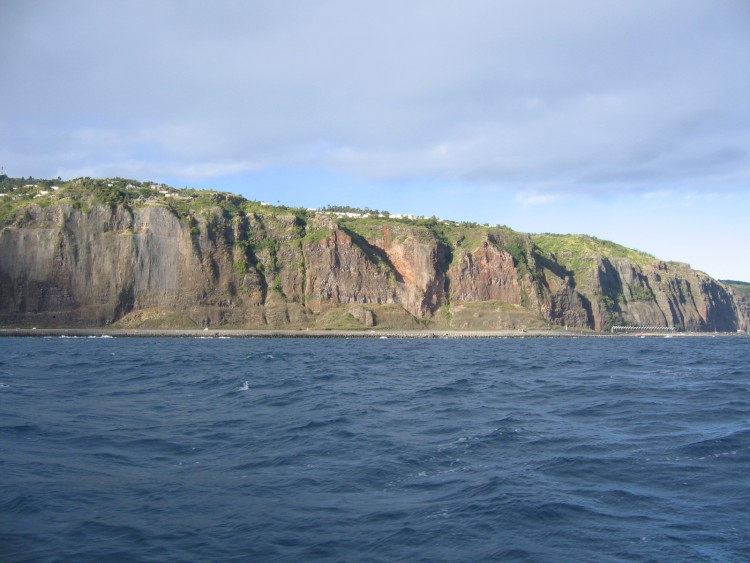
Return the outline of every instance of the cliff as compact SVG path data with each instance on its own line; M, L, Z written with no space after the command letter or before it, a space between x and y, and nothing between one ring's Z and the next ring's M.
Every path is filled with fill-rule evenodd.
M730 280L722 280L722 284L730 290L733 295L738 308L740 312L740 316L744 316L746 328L750 328L750 283Z
M684 265L667 262L587 236L525 235L509 229L427 219L404 219L381 214L320 212L270 206L225 193L183 190L125 180L26 181L0 177L0 269L0 325L5 326L114 326L156 328L220 326L251 328L363 328L367 327L512 328L555 326L606 330L615 325L673 326L681 330L733 331L747 328L747 311L732 288Z

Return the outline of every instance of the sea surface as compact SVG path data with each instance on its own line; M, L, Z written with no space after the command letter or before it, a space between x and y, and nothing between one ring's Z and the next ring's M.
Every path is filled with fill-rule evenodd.
M750 561L750 338L648 338L412 340L388 339L243 339L0 338L0 561L689 561Z

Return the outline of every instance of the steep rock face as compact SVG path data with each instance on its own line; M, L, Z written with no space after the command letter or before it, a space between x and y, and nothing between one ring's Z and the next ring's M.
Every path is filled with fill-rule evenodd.
M153 307L181 309L197 306L232 307L237 281L223 235L223 223L213 215L200 222L199 233L190 233L168 210L157 207L147 207L134 214L122 207L95 206L88 214L68 206L58 206L45 209L34 208L26 224L20 228L5 228L0 233L0 309L5 312L29 313L60 312L65 319L84 324L106 324L132 310Z
M739 282L735 282L727 281L722 283L732 296L739 312L739 330L750 331L750 284Z
M132 224L132 218L124 213L113 214L94 208L86 222L96 226L96 231L92 230L77 236L81 221L78 212L66 207L56 207L45 210L38 208L30 209L20 229L4 229L0 234L0 302L5 311L35 312L49 310L66 310L83 306L94 308L109 300L109 296L119 291L113 273L130 247L130 242L108 234L116 227L129 228ZM93 315L107 315L107 311L97 312Z
M434 240L421 241L408 230L401 230L395 238L391 229L385 226L379 236L369 241L358 235L341 230L334 224L324 224L331 229L329 235L319 242L305 243L302 248L306 274L304 295L307 301L313 308L319 309L327 303L344 303L398 304L417 318L427 318L445 302L445 278L439 266L443 263L442 250Z
M444 267L446 258L445 251L434 238L424 233L406 228L393 228L385 225L382 230L382 237L371 241L372 246L385 253L384 262L394 272L397 283L398 302L408 311L418 318L430 317L446 300Z
M521 305L535 312L547 323L579 328L591 327L591 315L582 297L570 284L567 278L561 279L550 271L544 271L533 258L533 250L530 240L526 240L526 267L522 273L515 258L497 242L488 236L474 252L463 250L458 253L448 271L448 282L451 303L497 301L514 305Z
M627 259L599 256L591 269L573 270L540 253L529 236L475 227L453 238L433 227L385 221L355 231L352 223L341 225L325 214L308 214L239 212L219 193L211 205L179 215L162 205L145 204L132 210L122 205L94 205L85 211L65 203L43 207L31 205L0 230L0 322L7 325L41 322L61 326L105 325L126 318L134 323L172 314L178 323L188 322L198 326L311 326L339 307L343 312L330 317L357 326L375 326L380 319L410 319L417 326L450 318L451 304L461 326L504 327L557 325L604 330L615 324L676 327L681 329L731 331L746 327L747 321L730 290L709 277L684 265L654 261L651 265L635 264Z
M254 250L246 250L244 257L239 252L237 260L245 259L243 268L246 272L247 288L259 286L258 303L262 304L268 299L274 299L281 297L298 302L302 302L304 287L304 270L303 257L299 242L301 227L293 215L260 215L252 213L235 221L241 227L233 233L233 243L237 246L247 242L252 243Z
M515 265L512 255L492 244L489 240L485 240L480 247L472 253L463 250L454 260L448 272L451 301L481 301L498 300L508 303L520 305L522 300L521 289L518 270Z
M396 302L396 289L389 272L377 266L360 247L354 244L350 236L339 230L333 230L328 237L317 243L306 243L303 248L305 265L305 296L313 310L319 310L327 303L372 303L383 304Z
M617 324L648 326L666 326L692 331L734 331L740 328L741 320L732 295L719 283L703 273L691 269L686 265L657 262L646 268L633 264L625 258L611 259L599 257L592 286L595 298L594 317L594 327L599 330Z
M593 321L590 306L583 296L571 286L569 278L565 278L558 284L558 288L554 293L550 293L548 299L541 305L543 316L551 323L568 327L585 328L590 328Z

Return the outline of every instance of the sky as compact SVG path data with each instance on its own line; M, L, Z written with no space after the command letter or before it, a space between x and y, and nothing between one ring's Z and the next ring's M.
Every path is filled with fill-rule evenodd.
M250 199L313 208L336 204L507 226L523 232L584 233L642 250L662 259L685 262L717 278L750 281L750 0L431 0L393 1L113 0L1 0L0 5L0 163L7 175L44 178L121 177L238 193Z

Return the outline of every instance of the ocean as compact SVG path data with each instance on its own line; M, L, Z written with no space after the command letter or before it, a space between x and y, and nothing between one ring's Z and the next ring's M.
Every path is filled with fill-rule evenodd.
M0 561L43 561L734 561L750 561L750 339L744 338L399 339L0 338Z

